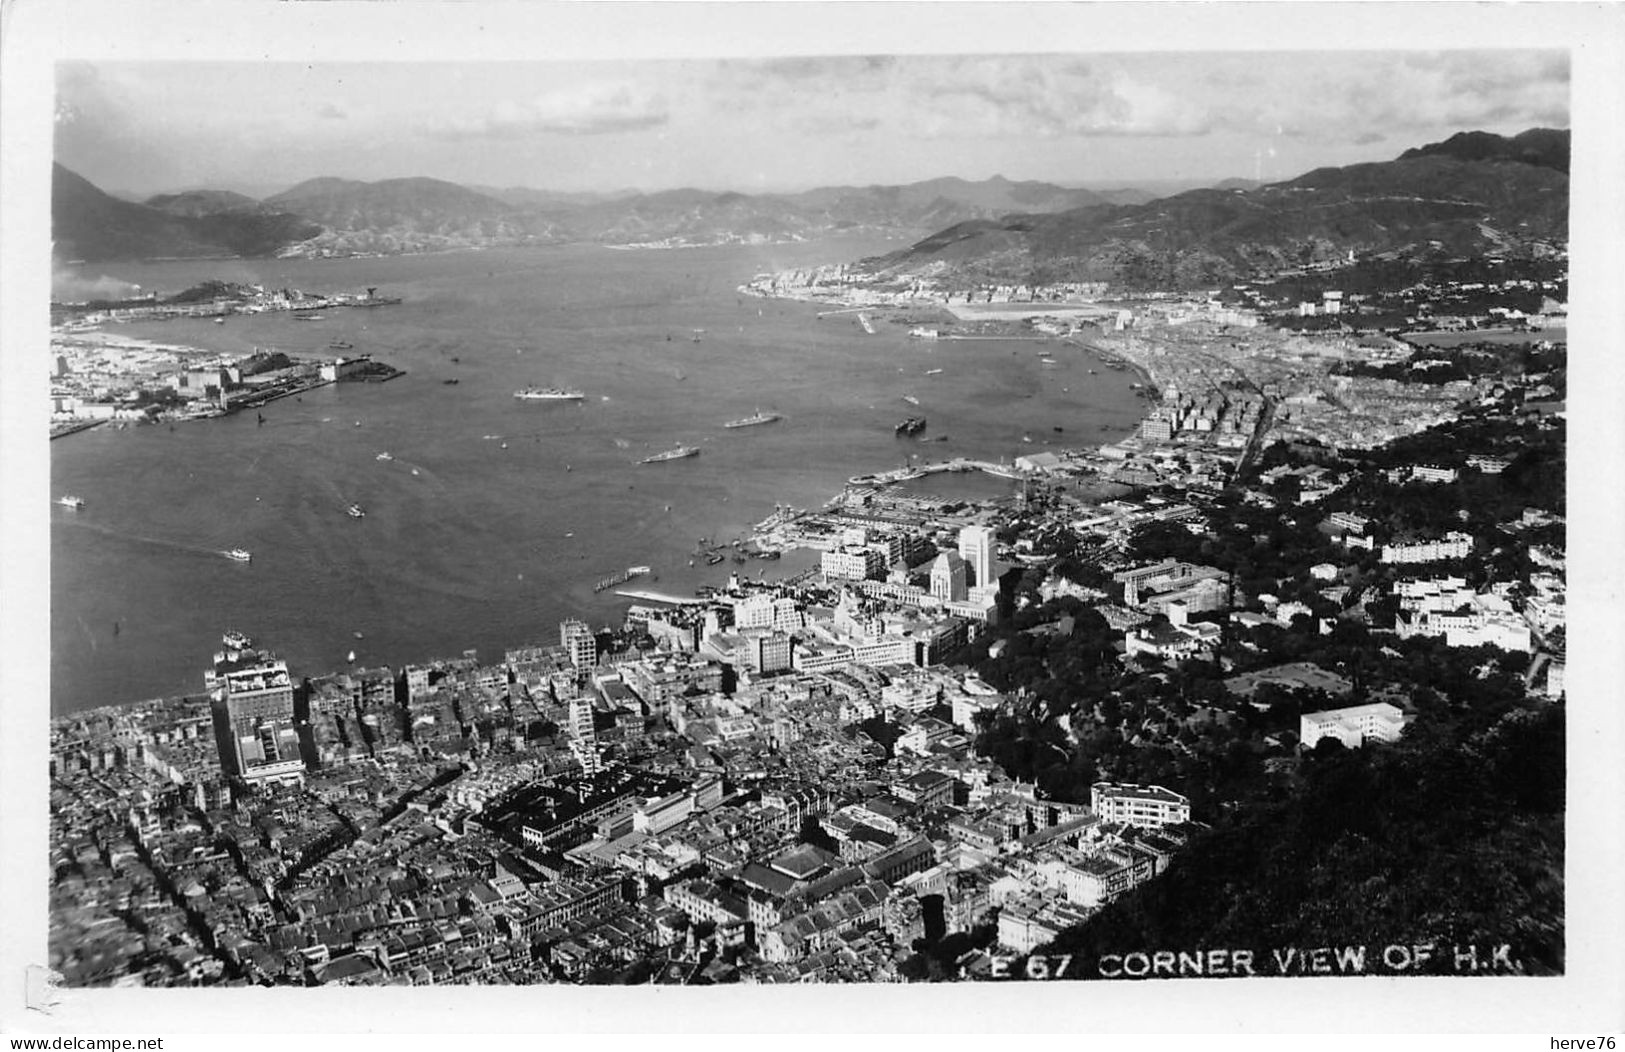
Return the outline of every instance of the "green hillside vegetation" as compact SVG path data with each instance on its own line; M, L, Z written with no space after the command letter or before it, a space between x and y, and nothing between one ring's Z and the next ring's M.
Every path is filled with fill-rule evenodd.
M1116 899L1088 922L1061 934L1045 952L1073 953L1090 962L1102 954L1157 949L1415 944L1510 946L1515 970L1527 975L1549 975L1563 972L1564 708L1556 705L1536 710L1517 710L1487 723L1471 710L1449 717L1435 715L1410 727L1399 743L1353 751L1324 742L1307 757L1287 798L1227 815L1189 846L1168 873ZM1425 971L1455 974L1446 950Z

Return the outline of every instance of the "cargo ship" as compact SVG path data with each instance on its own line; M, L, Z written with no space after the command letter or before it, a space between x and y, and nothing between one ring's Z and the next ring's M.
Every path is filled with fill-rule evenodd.
M725 423L724 427L729 429L749 427L774 422L781 419L781 414L770 412L763 412L758 409L754 415Z
M639 463L644 464L657 463L694 456L700 454L700 448L680 445L672 449L643 458Z
M578 401L584 399L584 394L580 392L553 387L545 388L525 388L515 392L514 397L521 400L563 400Z

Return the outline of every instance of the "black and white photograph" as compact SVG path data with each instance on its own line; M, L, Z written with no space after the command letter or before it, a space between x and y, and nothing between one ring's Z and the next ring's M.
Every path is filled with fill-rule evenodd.
M1620 498L1621 8L1558 4L260 3L9 4L4 86L4 796L7 1034L26 1036L228 1033L634 1029L995 1029L1485 1031L1607 1041L1625 1025L1620 987Z

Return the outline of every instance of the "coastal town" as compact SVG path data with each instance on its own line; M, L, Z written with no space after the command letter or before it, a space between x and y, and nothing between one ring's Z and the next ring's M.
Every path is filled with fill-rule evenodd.
M819 509L774 508L736 555L819 551L817 568L775 581L735 575L693 597L627 590L622 623L595 627L573 618L498 657L430 655L399 668L290 669L271 640L225 631L217 653L198 653L199 694L72 713L52 721L52 966L72 985L421 985L554 982L679 984L998 979L1124 897L1164 879L1240 804L1280 790L1333 750L1381 749L1472 704L1515 716L1559 707L1565 691L1564 276L1431 286L1402 319L1343 295L1338 269L1183 297L1119 292L1103 284L953 287L917 277L899 284L847 266L760 276L742 292L817 301L834 320L903 328L914 341L1037 338L1014 346L1137 373L1146 413L1134 435L1104 444L1070 432L1009 464L920 456L893 473L856 477ZM232 409L297 363L185 362L58 331L63 421L127 401L136 374L168 378L211 411ZM923 496L904 484L929 471L986 471L1012 479L1010 495L980 500ZM1464 342L1429 345L1444 330Z
M375 287L360 293L313 294L302 291L208 282L165 298L152 293L130 300L53 303L51 345L51 438L56 438L97 426L128 427L133 425L205 419L251 408L340 381L386 381L402 372L355 350L349 342L334 340L328 356L295 356L266 347L247 354L228 354L104 331L103 326L184 318L208 319L223 326L233 316L283 312L294 320L321 321L323 310L372 308L400 304L400 298L379 295Z

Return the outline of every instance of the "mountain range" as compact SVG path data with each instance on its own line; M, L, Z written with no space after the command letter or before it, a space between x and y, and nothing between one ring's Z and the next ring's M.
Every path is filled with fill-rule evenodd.
M1190 288L1224 283L1254 274L1343 258L1348 253L1470 254L1540 252L1567 240L1569 131L1537 129L1509 138L1476 131L1407 151L1394 160L1315 170L1288 181L1259 186L1198 189L1132 206L1093 205L1042 214L1019 214L955 224L899 252L867 262L869 269L888 274L932 275L999 282L1103 281L1139 288Z
M792 194L743 194L680 189L657 192L569 193L518 188L470 187L431 178L405 178L368 182L327 177L312 179L260 200L229 191L201 189L155 196L139 203L108 195L60 164L54 171L53 220L59 256L86 260L229 255L330 255L413 252L462 247L594 241L611 244L712 244L732 241L809 239L839 232L915 237L957 222L1021 211L1049 211L1095 204L1143 202L1155 196L1147 191L1071 189L1036 181L938 179L903 186L829 187Z
M588 194L467 186L426 177L362 182L324 176L259 200L229 191L195 190L134 202L112 197L59 164L54 170L53 221L58 257L88 260L231 255L298 256L412 252L461 247L592 242L611 244L700 244L807 239L842 233L923 238L907 249L868 263L882 271L945 274L993 280L1104 280L1145 287L1206 285L1266 269L1339 257L1348 252L1435 247L1446 252L1516 251L1535 242L1567 239L1568 131L1537 129L1509 138L1473 131L1408 151L1392 161L1314 170L1293 180L1261 186L1241 179L1159 198L1144 190L1095 191L1032 181L939 179L899 186L826 187L793 194L719 193L694 189Z

